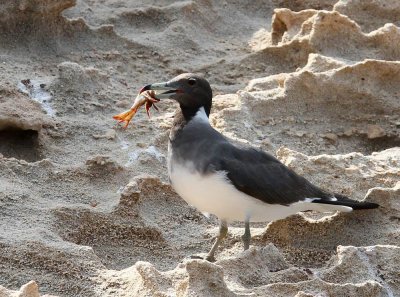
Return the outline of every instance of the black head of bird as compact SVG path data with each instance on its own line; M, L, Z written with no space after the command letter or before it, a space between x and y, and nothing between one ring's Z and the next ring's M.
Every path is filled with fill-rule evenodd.
M141 89L140 93L150 90L155 91L154 97L159 100L167 98L172 99L178 102L184 114L191 115L197 112L202 106L208 116L210 112L212 103L212 90L208 81L199 75L188 73L183 74L179 75L167 82L155 83L147 85Z

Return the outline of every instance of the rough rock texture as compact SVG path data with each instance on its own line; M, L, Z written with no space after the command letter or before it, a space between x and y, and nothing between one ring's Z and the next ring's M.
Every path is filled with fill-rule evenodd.
M292 1L278 0L246 1L176 1L4 0L0 6L0 227L0 296L287 296L300 297L323 296L400 296L400 147L400 3L395 0L322 0ZM242 223L234 223L218 254L216 263L190 259L189 255L204 255L218 230L216 217L207 218L179 198L168 183L166 163L168 135L176 105L168 100L159 103L160 111L148 119L144 112L137 114L128 130L119 129L111 117L131 105L137 91L144 84L165 80L186 71L202 72L211 81L215 97L210 121L215 128L236 141L259 147L276 155L282 162L322 187L358 199L379 203L381 208L343 214L306 212L275 222L252 225L253 242L249 251L242 252Z
M343 14L347 15L352 19L358 23L364 32L369 32L379 28L383 26L388 23L392 23L397 26L400 24L400 3L395 0L388 0L383 2L375 0L348 0L344 1L339 1L334 5L333 10L337 11ZM372 11L373 13L373 17L370 17Z
M0 99L0 126L1 130L8 128L18 128L24 130L31 130L40 131L44 123L44 119L41 113L40 105L36 102L29 99L29 97L24 94L19 93L17 90L13 90L6 87L1 90Z

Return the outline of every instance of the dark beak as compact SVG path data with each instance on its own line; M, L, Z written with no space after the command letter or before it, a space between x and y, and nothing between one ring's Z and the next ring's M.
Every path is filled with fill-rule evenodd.
M182 91L171 83L167 82L163 82L161 83L156 83L147 85L142 88L139 93L141 93L145 91L151 90L155 91L154 97L157 99L165 99L169 98L173 95L178 93L182 93Z

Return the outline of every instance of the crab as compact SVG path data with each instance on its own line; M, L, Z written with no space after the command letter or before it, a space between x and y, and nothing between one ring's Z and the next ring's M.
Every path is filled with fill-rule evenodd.
M134 103L130 109L117 115L113 116L113 119L117 120L120 123L125 123L124 128L127 128L131 120L134 116L141 106L145 105L146 112L149 118L150 118L150 111L151 107L152 107L158 111L159 111L158 107L154 104L160 101L159 99L155 98L155 91L149 90L145 90L145 91L142 89L137 96L134 102Z

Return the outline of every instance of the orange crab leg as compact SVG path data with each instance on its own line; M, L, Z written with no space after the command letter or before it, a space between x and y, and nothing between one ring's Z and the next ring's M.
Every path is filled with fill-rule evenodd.
M125 122L124 128L127 128L128 125L131 120L136 113L138 109L138 107L136 108L131 108L131 109L117 115L113 116L113 119L118 120L120 123Z

